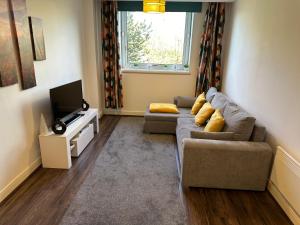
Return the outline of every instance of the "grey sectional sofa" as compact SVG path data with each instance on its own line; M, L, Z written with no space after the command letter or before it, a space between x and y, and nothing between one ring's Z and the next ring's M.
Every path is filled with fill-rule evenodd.
M171 134L176 135L180 165L180 176L183 187L199 187L250 190L254 190L261 191L265 190L268 179L273 156L272 148L265 141L266 129L255 122L255 118L251 116L223 94L211 87L206 96L207 101L211 102L213 107L221 109L225 120L225 126L223 132L213 133L203 132L204 127L199 127L194 124L194 116L189 113L196 98L184 97L175 97L174 102L180 110L180 114L150 113L148 110L145 114L145 120L144 131L148 133Z

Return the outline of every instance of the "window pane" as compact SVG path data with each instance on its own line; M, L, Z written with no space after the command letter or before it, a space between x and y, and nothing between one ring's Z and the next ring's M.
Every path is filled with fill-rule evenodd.
M173 64L183 64L183 51L185 31L186 12L168 12L161 14L154 14L139 12L127 12L127 59L129 64L166 64L164 65Z

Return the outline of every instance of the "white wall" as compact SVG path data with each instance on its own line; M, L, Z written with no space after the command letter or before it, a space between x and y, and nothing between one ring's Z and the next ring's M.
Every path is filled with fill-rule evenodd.
M299 61L300 55L300 28L299 24L300 18L300 4L299 0L291 0L287 2L279 0L239 0L234 3L232 16L231 37L229 40L226 60L224 84L223 89L226 94L256 117L258 121L264 124L267 128L269 135L268 139L273 146L280 145L285 149L300 162L300 143L299 139L300 129L300 105L299 101L300 97L300 65Z
M51 118L49 96L49 88L79 79L83 73L81 43L81 0L27 0L28 14L34 16L42 18L44 23L44 31L47 60L34 63L36 72L37 86L31 89L24 91L21 90L18 84L8 87L0 88L0 100L1 104L0 129L1 144L0 149L0 201L8 194L27 176L40 164L40 156L38 140L38 132L41 113L45 114L49 121Z
M231 36L227 45L227 52L223 90L231 98L256 117L258 121L266 126L268 133L267 140L275 150L277 145L282 146L288 154L281 152L276 158L272 173L272 179L268 187L270 191L292 221L296 224L300 224L299 209L299 180L300 144L299 138L300 130L300 119L299 115L300 109L300 65L299 61L300 55L300 28L299 24L300 18L300 0L283 1L279 0L239 0L234 3L231 19Z
M96 7L101 4L97 4L95 0L82 0L83 4L82 5L82 12L83 16L82 23L82 35L83 57L83 66L84 72L83 77L85 93L85 97L87 101L91 107L99 109L100 114L102 114L102 104L101 95L102 97L101 88L101 80L98 67L101 62L97 58L97 48L101 46L97 42L97 37L96 32L101 29L96 27L95 22L96 12L97 14ZM100 26L100 24L97 25Z
M200 40L202 32L206 4L205 3L202 12L202 13L195 14L194 20L191 58L191 74L187 75L179 74L152 74L130 73L123 73L123 85L124 107L121 111L121 114L126 114L143 115L146 108L151 102L173 102L173 97L179 95L194 96L196 79L199 62ZM105 109L105 113L114 113L114 111Z

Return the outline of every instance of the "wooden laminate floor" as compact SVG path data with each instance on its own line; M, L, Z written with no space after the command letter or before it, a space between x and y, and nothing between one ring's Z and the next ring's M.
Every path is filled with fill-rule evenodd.
M100 126L100 132L78 159L73 159L73 167L69 170L44 169L40 167L18 188L4 201L0 205L0 225L54 225L58 224L87 175L92 169L97 158L120 118L119 116L105 116L101 119ZM190 225L265 225L279 225L292 224L279 206L268 192L232 191L194 188L185 191L184 196Z

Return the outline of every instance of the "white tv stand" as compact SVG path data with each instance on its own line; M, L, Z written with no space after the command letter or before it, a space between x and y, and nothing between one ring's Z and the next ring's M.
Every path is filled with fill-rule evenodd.
M52 132L44 135L39 135L39 139L41 152L42 162L44 168L54 168L67 169L71 168L72 164L71 155L75 156L79 156L80 154L88 144L94 136L94 133L99 133L99 120L98 113L97 109L91 108L87 111L80 112L84 115L72 123L68 126L66 132L62 135L57 135Z

